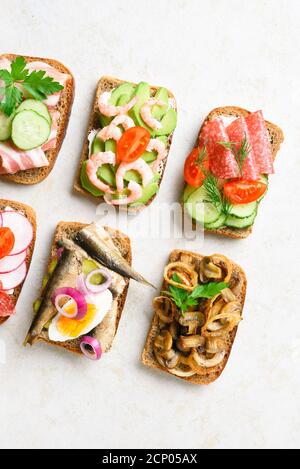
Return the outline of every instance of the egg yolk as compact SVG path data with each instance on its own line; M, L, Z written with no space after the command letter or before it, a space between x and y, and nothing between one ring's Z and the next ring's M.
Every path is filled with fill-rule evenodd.
M81 335L82 331L94 320L97 310L96 306L92 304L88 304L87 312L85 316L81 320L69 318L62 316L58 319L57 324L57 330L63 335L71 337L75 337Z

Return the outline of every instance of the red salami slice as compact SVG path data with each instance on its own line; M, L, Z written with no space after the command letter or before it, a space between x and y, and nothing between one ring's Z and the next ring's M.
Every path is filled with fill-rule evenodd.
M271 146L268 133L262 111L258 111L250 114L246 119L246 121L250 135L251 143L255 157L256 165L257 169L260 174L273 174L274 170L272 154Z
M206 145L208 155L209 159L211 172L217 177L223 179L227 179L234 178L239 176L239 170L236 161L232 152L221 145L217 142L229 142L228 136L223 122L219 117L206 124L200 134L199 141L200 146Z
M7 293L0 291L0 317L7 317L13 315L15 312L15 304L13 300Z
M246 137L247 141L251 148L251 150L248 154L242 165L241 177L248 180L255 180L259 178L259 173L257 170L254 152L253 153L250 135L247 126L245 118L242 117L237 119L229 125L226 129L228 137L231 142L238 142L240 143L234 147L237 151L241 148L242 140Z

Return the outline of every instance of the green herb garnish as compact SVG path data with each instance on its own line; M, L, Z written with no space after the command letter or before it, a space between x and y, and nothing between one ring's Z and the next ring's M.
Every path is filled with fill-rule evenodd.
M189 308L198 304L198 300L201 298L209 299L216 295L226 288L228 288L228 284L224 282L212 282L205 284L201 285L197 285L191 293L179 287L171 285L169 287L169 291L164 291L162 293L171 297L176 305L184 314ZM179 284L182 283L181 280L177 274L172 275L172 280Z
M228 215L231 209L231 205L230 203L221 191L219 187L217 178L208 172L206 175L206 178L203 183L203 186L207 194L208 202L209 202L219 209L221 208L224 213Z
M243 171L243 166L247 157L252 150L252 148L248 141L246 134L243 139L241 145L240 142L221 142L223 141L218 142L219 144L225 148L230 150L233 154L237 163L239 170L241 176ZM237 149L237 147L239 144L241 148Z
M33 71L30 73L26 68L26 62L24 57L17 57L11 64L11 71L4 70L0 70L0 78L6 86L0 89L0 109L8 116L12 115L18 105L22 102L23 96L22 88L29 92L31 96L38 100L43 100L47 98L47 96L62 90L64 87L57 82L56 83L52 77L45 77L46 71ZM22 85L21 89L15 85Z

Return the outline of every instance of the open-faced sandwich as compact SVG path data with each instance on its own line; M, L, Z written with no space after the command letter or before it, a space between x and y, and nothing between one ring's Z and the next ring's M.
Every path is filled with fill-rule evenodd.
M260 203L267 191L269 175L274 173L274 160L284 138L281 129L275 125L265 120L261 111L251 113L246 110L235 107L224 107L215 109L209 114L201 128L196 148L189 155L185 164L184 175L186 184L183 197L183 202L187 211L194 221L204 225L205 230L218 234L235 238L245 238L251 233Z
M36 217L34 211L29 207L23 204L12 201L0 199L0 325L16 312L16 304L29 269L33 253L36 235Z
M130 239L120 232L109 228L105 228L95 223L88 225L61 222L58 226L55 233L52 249L40 296L34 303L34 318L24 343L32 344L41 341L62 347L72 352L83 354L87 357L94 360L100 359L102 354L110 349L117 330L125 302L130 278L142 283L151 285L131 267L131 250Z
M153 300L154 315L142 357L142 361L146 365L166 372L178 377L196 384L208 384L216 380L221 374L227 363L239 324L242 319L242 314L246 293L247 280L243 271L238 265L222 255L216 254L209 256L204 256L186 251L174 250L164 271L164 281L160 296Z
M72 106L74 94L74 78L68 69L56 60L17 56L12 54L0 55L0 175L11 181L22 184L37 184L47 177L54 165L65 135Z
M148 83L142 82L137 85L109 77L102 77L99 82L89 123L87 136L83 149L79 168L74 187L76 191L89 196L97 202L104 201L109 204L125 208L130 211L139 211L142 207L150 204L158 192L165 168L174 130L177 122L176 102L172 94L165 88L151 87Z

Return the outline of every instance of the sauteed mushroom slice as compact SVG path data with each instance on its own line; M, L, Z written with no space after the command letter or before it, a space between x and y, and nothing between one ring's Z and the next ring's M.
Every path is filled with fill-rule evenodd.
M224 256L217 254L203 258L200 264L199 274L201 282L206 283L213 279L214 280L223 281L227 284L230 280L233 272L233 267L231 261Z
M233 301L228 303L222 308L221 312L215 315L209 315L206 323L202 329L202 334L206 337L214 336L215 337L220 337L225 335L232 331L239 323L242 319L241 314L241 306L239 301Z
M177 338L178 332L178 326L176 321L174 320L170 325L169 327L169 331L173 339L173 340Z
M196 373L197 372L193 370L189 370L185 371L180 369L170 369L169 372L177 376L182 378L186 378L194 376Z
M169 284L188 291L193 291L197 285L198 281L198 275L196 271L189 265L182 262L174 262L167 265L164 272L164 277L165 281ZM180 283L173 280L174 273L180 278Z
M230 288L227 288L221 291L221 295L226 303L227 303L238 300L237 299L237 298Z
M206 340L205 348L207 353L210 354L214 354L222 352L226 349L226 342L224 339L215 337L211 337Z
M183 336L181 335L178 340L177 343L179 350L185 352L192 348L194 348L201 347L205 345L205 338L200 335L193 335Z
M156 312L161 320L166 323L170 323L172 322L176 312L176 306L173 301L169 298L165 296L161 296L154 299L153 304L154 311Z
M173 340L173 339L169 331L167 330L163 330L156 336L154 340L154 344L155 348L161 351L167 351L171 349L172 348Z
M219 365L223 360L227 352L223 351L215 354L212 358L208 358L205 354L200 354L196 351L198 350L193 349L189 357L189 364L192 369L197 370L197 368L201 367L206 368L212 368Z
M205 322L205 314L201 312L189 312L182 314L178 317L178 321L180 325L186 328L187 328L187 334L189 335L193 334L197 334L199 328L203 326Z

